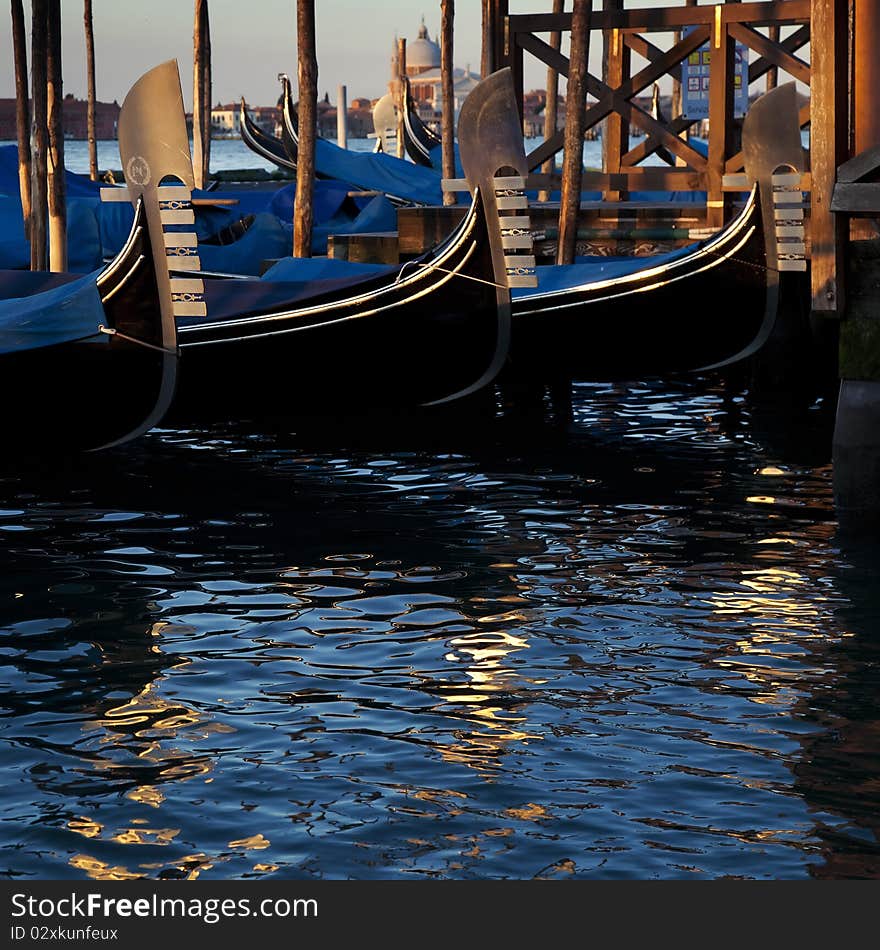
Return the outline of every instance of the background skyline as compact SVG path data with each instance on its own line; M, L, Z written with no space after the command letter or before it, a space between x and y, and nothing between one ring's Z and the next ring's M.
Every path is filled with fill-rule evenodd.
M440 22L440 6L437 0L415 4L406 0L381 0L373 6L359 0L316 0L316 22L319 96L327 92L335 103L337 84L347 85L349 102L355 96L379 97L386 91L392 43L396 34L415 41L423 14L431 38L436 40ZM296 0L256 0L244 14L238 0L209 0L213 67L212 103L231 102L243 95L251 105L273 105L279 94L277 73L287 71L296 83ZM144 72L165 59L178 58L186 107L191 107L193 3L179 0L152 0L150 5L93 0L97 97L99 101L121 101L131 84ZM65 92L85 99L86 85L82 3L62 4L63 76ZM459 0L455 10L454 66L479 72L481 51L481 4L476 0ZM15 96L10 18L8 13L0 17L0 47L6 67L0 70L0 98ZM546 84L546 68L527 56L525 88L543 88ZM550 9L550 0L511 0L511 12L533 12ZM598 64L602 52L593 46L590 63ZM24 3L28 26L30 22L30 3Z

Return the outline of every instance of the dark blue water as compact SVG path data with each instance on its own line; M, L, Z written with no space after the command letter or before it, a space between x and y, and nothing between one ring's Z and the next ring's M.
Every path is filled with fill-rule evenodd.
M0 474L0 763L0 874L26 878L436 877L757 878L880 876L880 631L876 555L871 546L847 543L834 520L828 459L829 413L822 404L786 413L757 411L740 392L700 382L681 386L579 386L573 426L507 420L470 435L420 430L262 433L247 425L155 433L127 450L68 462L4 466Z

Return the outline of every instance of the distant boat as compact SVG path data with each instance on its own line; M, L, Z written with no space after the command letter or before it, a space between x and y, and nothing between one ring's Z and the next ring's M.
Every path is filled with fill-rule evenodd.
M292 171L296 170L295 158L292 158L281 140L260 128L248 115L245 99L242 96L240 106L240 134L242 139L249 148L262 158L282 169Z

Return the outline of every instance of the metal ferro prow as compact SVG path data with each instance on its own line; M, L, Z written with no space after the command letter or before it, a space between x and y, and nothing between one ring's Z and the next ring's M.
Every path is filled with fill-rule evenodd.
M746 176L753 186L757 184L764 235L766 288L764 317L758 334L744 349L720 363L700 367L698 371L712 370L747 359L761 350L773 334L779 316L780 300L779 270L805 270L803 212L800 184L804 168L804 151L801 144L795 83L787 83L766 93L751 106L743 122L742 141Z
M806 270L803 252L803 216L800 180L805 168L804 151L801 141L796 84L791 82L777 87L763 95L750 107L743 122L742 141L746 177L758 186L764 230L768 270L774 274L781 270ZM796 222L793 233L780 233L777 221ZM799 248L801 263L793 264L797 258L786 252L786 248Z
M194 223L191 201L194 180L177 61L171 60L146 73L132 86L121 107L118 125L118 141L129 198L136 209L142 203L151 248L161 317L162 379L153 410L137 430L119 441L127 441L147 431L160 422L172 402L175 390L178 357L175 313L204 313L204 288L200 281L172 279L169 272L168 243L193 244L189 258L197 266L195 233L166 236L163 225ZM177 178L179 185L162 185L163 178ZM174 304L174 291L188 301L184 304ZM169 211L163 211L159 202L164 199Z
M536 283L534 254L519 253L523 250L533 251L527 199L524 194L525 179L528 172L511 71L506 68L487 77L469 94L460 111L458 127L459 155L469 191L475 199L478 190L483 206L490 247L496 293L497 321L496 348L491 362L479 379L465 389L434 403L448 402L472 394L492 383L505 364L510 347L512 314L510 288L514 286L531 286Z

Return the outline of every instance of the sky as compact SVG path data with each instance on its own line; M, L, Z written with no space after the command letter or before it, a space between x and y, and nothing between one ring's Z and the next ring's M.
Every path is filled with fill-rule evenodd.
M423 14L432 40L440 26L440 0L315 0L319 96L327 91L335 102L338 83L347 85L349 101L356 96L378 97L386 91L391 48L395 34L415 40ZM243 95L251 105L273 104L279 93L277 74L283 71L296 75L296 0L209 0L212 42L213 102L231 102ZM93 0L96 59L97 93L100 101L120 101L137 77L156 64L170 58L178 58L187 106L191 100L193 0ZM62 13L64 91L84 99L86 86L82 4L73 0L63 0ZM455 10L454 65L479 72L481 43L480 0L459 0ZM0 97L14 97L10 15L2 10L0 22ZM550 0L512 0L510 12L532 12L550 10ZM526 87L545 87L546 68L536 63L526 73ZM25 3L28 22L30 3Z

